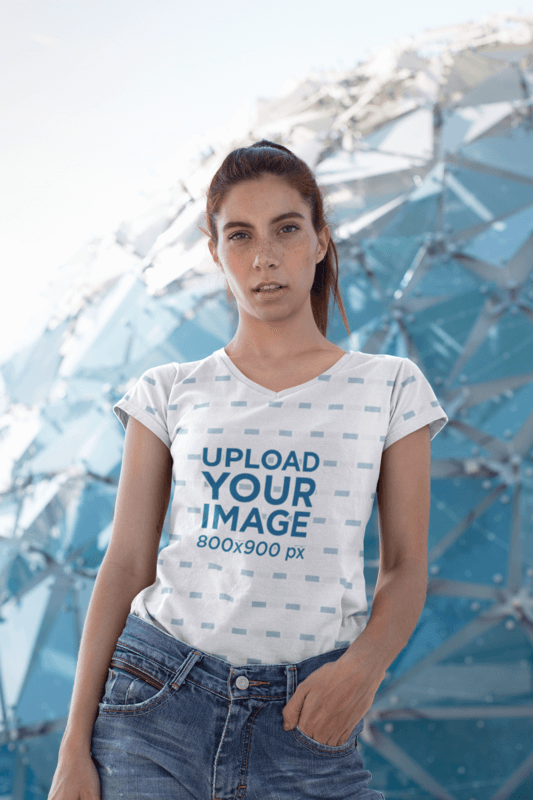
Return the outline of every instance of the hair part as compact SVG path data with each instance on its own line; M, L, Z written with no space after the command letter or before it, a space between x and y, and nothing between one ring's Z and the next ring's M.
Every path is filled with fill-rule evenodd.
M213 242L216 248L218 244L217 221L223 201L230 189L238 183L258 178L265 174L271 174L282 178L293 188L297 190L310 209L313 228L318 235L327 223L324 211L324 202L321 190L309 166L285 146L263 139L249 146L238 148L228 154L212 179L208 190L205 216L208 229L200 228ZM312 312L318 328L323 335L327 336L328 320L328 311L331 292L338 307L348 334L351 335L338 283L338 251L330 235L327 251L322 260L316 265L315 278L310 292ZM230 296L228 287L228 301Z

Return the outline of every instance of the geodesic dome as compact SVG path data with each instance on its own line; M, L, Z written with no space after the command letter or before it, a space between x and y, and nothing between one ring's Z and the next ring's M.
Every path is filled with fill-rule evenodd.
M482 22L435 30L389 46L352 70L311 74L280 97L258 101L254 118L241 129L214 132L166 183L146 196L145 210L105 238L91 242L69 261L49 292L54 311L44 334L1 366L4 383L0 512L0 760L0 797L46 798L68 712L81 631L95 576L109 541L124 435L111 407L147 368L163 363L201 359L230 340L238 323L201 233L207 185L228 151L264 137L286 144L313 167L333 213L332 234L339 250L340 284L352 335L348 337L335 308L327 337L343 348L406 356L417 363L433 386L450 421L432 447L432 502L429 537L427 602L408 644L392 663L366 719L359 747L373 783L388 799L521 800L533 797L533 534L533 17L497 15ZM365 568L369 611L378 568L378 522L375 504L365 535ZM169 543L167 516L160 547Z

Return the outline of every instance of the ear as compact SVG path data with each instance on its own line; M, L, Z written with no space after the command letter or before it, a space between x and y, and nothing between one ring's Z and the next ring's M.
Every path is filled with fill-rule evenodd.
M319 247L317 255L317 263L320 263L326 255L329 244L330 238L330 231L328 225L325 225L319 234L317 234L318 238Z
M208 239L208 246L212 257L216 264L220 265L217 254L215 245L212 239Z

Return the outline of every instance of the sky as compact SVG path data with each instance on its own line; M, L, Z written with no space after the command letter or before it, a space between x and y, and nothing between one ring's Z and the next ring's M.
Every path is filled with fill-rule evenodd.
M139 200L167 171L182 147L255 107L256 98L276 97L293 81L303 80L309 71L350 69L393 40L421 33L426 29L480 20L495 12L533 13L533 0L448 0L439 4L425 0L388 0L365 4L353 0L287 0L258 3L248 0L204 0L200 3L173 0L1 0L0 47L0 252L2 256L0 303L0 363L35 337L43 314L46 284L64 263L94 237L106 235L137 209Z

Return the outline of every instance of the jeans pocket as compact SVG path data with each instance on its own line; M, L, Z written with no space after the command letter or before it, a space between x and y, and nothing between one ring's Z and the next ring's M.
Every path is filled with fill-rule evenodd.
M361 728L358 724L352 731L348 739L345 743L338 745L329 745L316 740L304 733L297 724L292 730L293 735L298 744L318 755L329 757L343 756L353 752L357 744L357 734Z
M101 702L99 706L100 713L109 714L121 714L130 715L136 713L143 713L165 701L177 691L179 686L171 683L171 675L164 680L147 666L144 660L139 663L140 659L133 654L115 651L111 660Z

